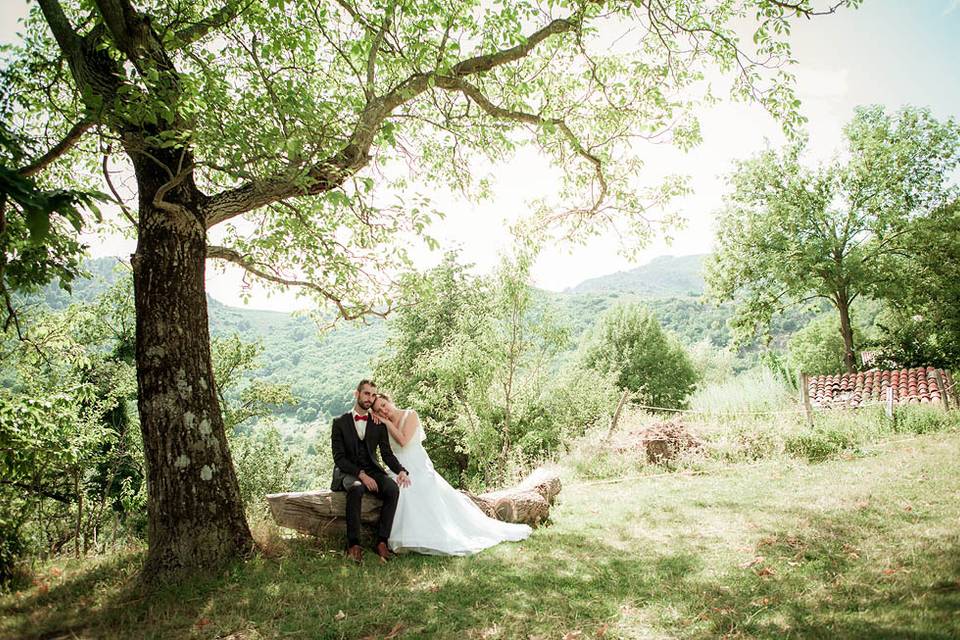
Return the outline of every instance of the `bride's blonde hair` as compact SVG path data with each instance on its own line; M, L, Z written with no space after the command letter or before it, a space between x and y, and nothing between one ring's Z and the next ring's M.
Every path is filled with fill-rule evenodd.
M376 400L384 399L387 403L388 402L392 403L392 399L385 393L380 393L378 392L375 396L374 402L374 406L376 404Z

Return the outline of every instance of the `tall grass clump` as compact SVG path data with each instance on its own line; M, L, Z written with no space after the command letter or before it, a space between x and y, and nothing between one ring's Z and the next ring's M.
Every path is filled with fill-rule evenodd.
M893 430L898 433L904 433L923 434L960 428L960 411L955 409L951 411L945 411L942 407L929 405L908 405L895 408Z
M701 387L690 397L689 406L691 410L711 414L727 414L763 411L776 411L796 407L796 395L787 383L782 378L765 366L759 366L733 377Z

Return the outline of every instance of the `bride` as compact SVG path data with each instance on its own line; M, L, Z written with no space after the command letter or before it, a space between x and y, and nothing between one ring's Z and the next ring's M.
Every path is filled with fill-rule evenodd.
M531 532L529 525L508 523L489 518L469 498L452 487L434 469L430 459L422 444L425 434L415 411L398 409L386 396L379 394L371 408L375 416L387 427L395 455L410 474L410 485L402 490L388 544L394 552L412 551L425 554L459 556L472 554L504 541L518 541L527 538Z

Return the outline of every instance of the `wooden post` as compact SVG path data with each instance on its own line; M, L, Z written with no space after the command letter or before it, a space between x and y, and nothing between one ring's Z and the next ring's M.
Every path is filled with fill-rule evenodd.
M944 369L944 378L946 385L946 395L952 394L954 403L960 405L960 393L957 392L951 371L948 369Z
M609 440L617 425L623 408L630 393L630 389L625 389L622 394L616 407L615 412L612 417L608 431L604 440Z
M804 407L808 426L813 427L813 422L812 407L809 396L808 377L806 373L800 373L800 389L801 397Z
M894 418L893 407L893 388L889 385L886 390L886 395L885 412L888 418L892 419Z
M939 390L942 404L945 409L949 411L950 407L946 386L942 377L939 369L934 369L934 377Z

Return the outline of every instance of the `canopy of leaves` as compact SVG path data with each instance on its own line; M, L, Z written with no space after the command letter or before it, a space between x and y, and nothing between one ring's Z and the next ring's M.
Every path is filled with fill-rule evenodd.
M655 226L648 208L686 190L683 181L672 177L660 184L644 183L640 140L669 141L686 148L700 140L694 106L714 99L707 76L719 70L735 98L757 100L793 131L802 121L791 87L789 35L791 21L859 4L859 0L824 1L730 0L647 1L515 0L505 2L414 0L216 1L131 3L79 0L44 0L33 5L22 43L3 51L1 117L53 155L45 165L49 184L92 187L106 184L131 224L136 222L138 193L113 179L129 173L132 161L174 149L182 162L158 161L173 187L188 179L202 191L201 214L211 233L210 257L242 265L257 277L280 285L307 284L307 290L349 316L392 303L384 273L405 263L406 245L394 242L398 234L422 232L433 214L418 185L446 185L480 197L487 189L478 167L510 155L521 145L534 145L561 170L561 184L535 209L566 235L582 237L615 221L645 239Z
M76 238L84 222L83 212L86 208L99 220L99 211L96 205L99 195L75 190L42 188L31 176L33 172L29 167L19 170L12 168L24 161L25 154L20 145L6 129L4 124L0 124L0 260L0 295L3 299L7 324L17 319L13 296L18 293L30 293L55 280L68 291L74 278L80 274L80 264L84 248Z
M887 308L877 323L882 332L878 346L885 364L900 366L935 366L958 370L960 366L960 202L953 202L928 219L920 220L910 238L911 245L909 253L913 257L905 267L910 270L911 277L895 284L899 287L887 297Z

